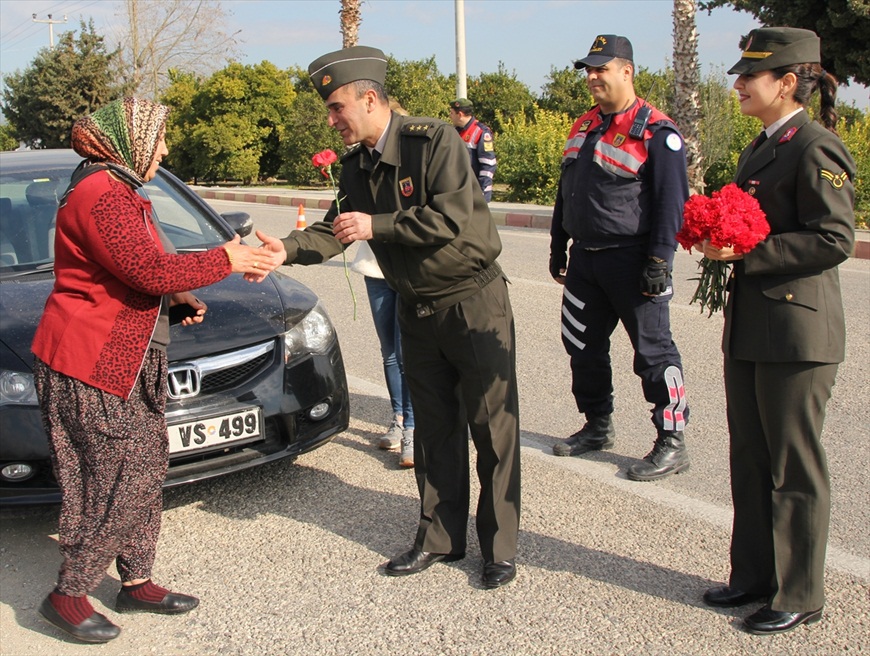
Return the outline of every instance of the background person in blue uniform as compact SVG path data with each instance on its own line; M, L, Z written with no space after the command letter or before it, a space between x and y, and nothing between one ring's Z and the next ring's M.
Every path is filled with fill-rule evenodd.
M492 132L490 128L473 117L473 103L465 98L459 98L449 103L449 118L468 147L472 168L477 178L484 196L488 203L492 200L493 183L497 165Z
M760 118L766 129L740 156L735 182L757 199L770 224L770 235L745 255L701 244L707 258L734 262L723 337L725 386L730 437L731 482L734 510L729 585L708 590L703 599L712 606L740 606L760 599L767 603L744 620L744 628L755 634L780 633L820 619L824 602L824 565L830 515L830 479L820 434L838 367L845 357L845 323L837 266L848 258L854 246L854 187L855 163L836 133L836 80L820 67L820 42L814 31L776 27L752 30L740 61L732 68L742 113ZM811 120L805 109L814 90L820 89L820 124Z
M561 327L563 343L570 357L573 394L579 411L587 417L580 431L554 446L555 455L569 456L612 447L614 441L612 372L610 358L610 334L621 321L634 347L634 372L641 378L644 397L653 405L652 420L658 433L650 454L627 470L628 478L644 481L657 480L690 467L683 433L688 417L680 355L670 333L669 302L673 295L671 268L688 188L683 140L672 120L635 95L633 52L629 39L615 35L598 35L587 56L574 65L586 69L588 89L598 104L574 122L563 155L560 179L551 228L550 274L564 286Z

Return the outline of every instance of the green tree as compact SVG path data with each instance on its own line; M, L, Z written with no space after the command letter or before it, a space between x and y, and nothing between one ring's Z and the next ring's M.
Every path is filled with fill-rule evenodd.
M282 163L279 173L289 184L308 185L325 183L322 174L312 165L311 157L316 153L326 149L331 149L340 155L345 149L340 134L327 124L327 114L323 101L318 93L309 84L309 89L298 93L284 121L284 137L280 149Z
M103 37L96 34L92 21L87 24L82 22L77 39L73 30L63 33L54 49L42 48L32 63L23 71L5 75L2 112L20 139L33 148L50 148L69 147L71 126L75 120L96 110L125 93L125 87L115 82L116 52L107 52Z
M856 223L857 227L866 229L870 227L870 113L865 113L858 119L854 120L850 123L845 119L841 117L838 127L839 134L855 160L857 167L854 183L856 192L855 207Z
M248 182L275 175L282 164L279 152L285 114L289 112L296 94L289 76L268 61L255 65L232 63L202 82L189 75L175 73L171 84L162 99L173 108L168 132L173 141L169 162L183 178L224 179L239 179Z
M446 119L448 114L448 104L453 98L453 87L449 78L439 72L434 56L427 59L400 61L389 55L385 83L386 91L410 114L416 116L426 116Z
M563 113L573 117L578 117L590 109L594 103L586 83L585 73L571 66L561 69L552 67L542 88L542 94L538 102L538 107L552 112Z
M12 127L8 124L5 123L0 126L0 150L4 151L8 151L17 149L19 145L19 141L15 135Z
M698 7L709 12L714 8L726 6L752 14L762 25L775 26L780 25L810 29L816 32L822 41L822 67L844 82L852 77L861 84L870 85L870 59L867 55L867 45L870 41L870 2L866 0L827 0L823 2L816 0L701 0Z
M483 73L470 79L468 86L468 97L474 104L476 118L491 128L495 133L503 132L504 122L529 112L533 112L535 98L526 84L518 80L515 72L508 73L504 64L499 62L497 73Z
M499 164L498 179L509 186L508 200L515 202L528 202L551 205L555 200L560 172L561 155L574 118L564 113L533 107L529 118L523 113L507 119L497 116L504 130L499 134L498 149Z

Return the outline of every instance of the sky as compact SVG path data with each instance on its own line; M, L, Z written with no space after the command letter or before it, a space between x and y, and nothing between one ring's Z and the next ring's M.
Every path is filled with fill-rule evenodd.
M562 69L586 54L596 34L621 34L632 40L636 65L659 71L670 63L672 48L672 0L465 0L466 59L468 76L497 71L500 63L538 95L552 68ZM318 56L340 48L339 0L223 0L222 5L229 14L231 31L238 30L238 60L251 65L267 59L280 68L305 67ZM455 0L363 0L359 44L378 47L399 60L420 60L434 56L440 71L446 75L455 71ZM25 68L49 41L49 24L32 22L34 12L38 20L67 18L67 23L53 26L55 42L59 33L78 28L80 18L93 19L97 31L107 36L118 32L120 3L107 0L0 0L0 71L4 74ZM739 59L739 37L760 26L750 14L719 7L710 14L699 12L697 18L702 75L724 72ZM848 88L840 87L838 98L870 111L870 89L854 84Z

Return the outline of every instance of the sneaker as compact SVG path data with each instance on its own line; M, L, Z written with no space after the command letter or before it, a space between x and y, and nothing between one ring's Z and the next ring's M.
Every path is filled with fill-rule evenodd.
M397 418L394 418L386 434L381 437L378 442L378 448L386 450L391 450L398 449L401 443L403 432Z
M401 453L399 463L400 467L409 468L414 467L414 429L407 429L402 431L401 448Z

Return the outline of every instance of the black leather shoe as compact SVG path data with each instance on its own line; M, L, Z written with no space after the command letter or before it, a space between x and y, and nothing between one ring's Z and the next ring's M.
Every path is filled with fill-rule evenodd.
M487 562L484 564L482 580L483 585L488 588L497 588L506 585L515 579L517 570L513 560L505 560L507 561Z
M95 612L76 626L62 618L47 597L39 607L40 614L53 625L79 640L88 643L105 643L117 637L120 633L120 628L107 619L104 615Z
M385 571L387 575L394 576L399 576L415 574L421 572L437 562L452 562L460 560L466 555L464 553L456 554L445 554L425 552L416 549L412 549L392 559L386 564Z
M746 630L754 634L762 635L783 633L791 630L803 624L818 622L822 616L822 609L806 612L789 612L772 610L769 605L765 605L760 610L745 618L743 624Z
M765 598L767 595L746 592L726 585L708 589L703 596L703 600L708 606L723 607L736 607L748 604Z
M148 612L160 614L181 614L191 611L199 605L199 599L195 597L178 593L167 593L160 602L152 602L135 599L123 585L117 596L115 606L116 612Z

